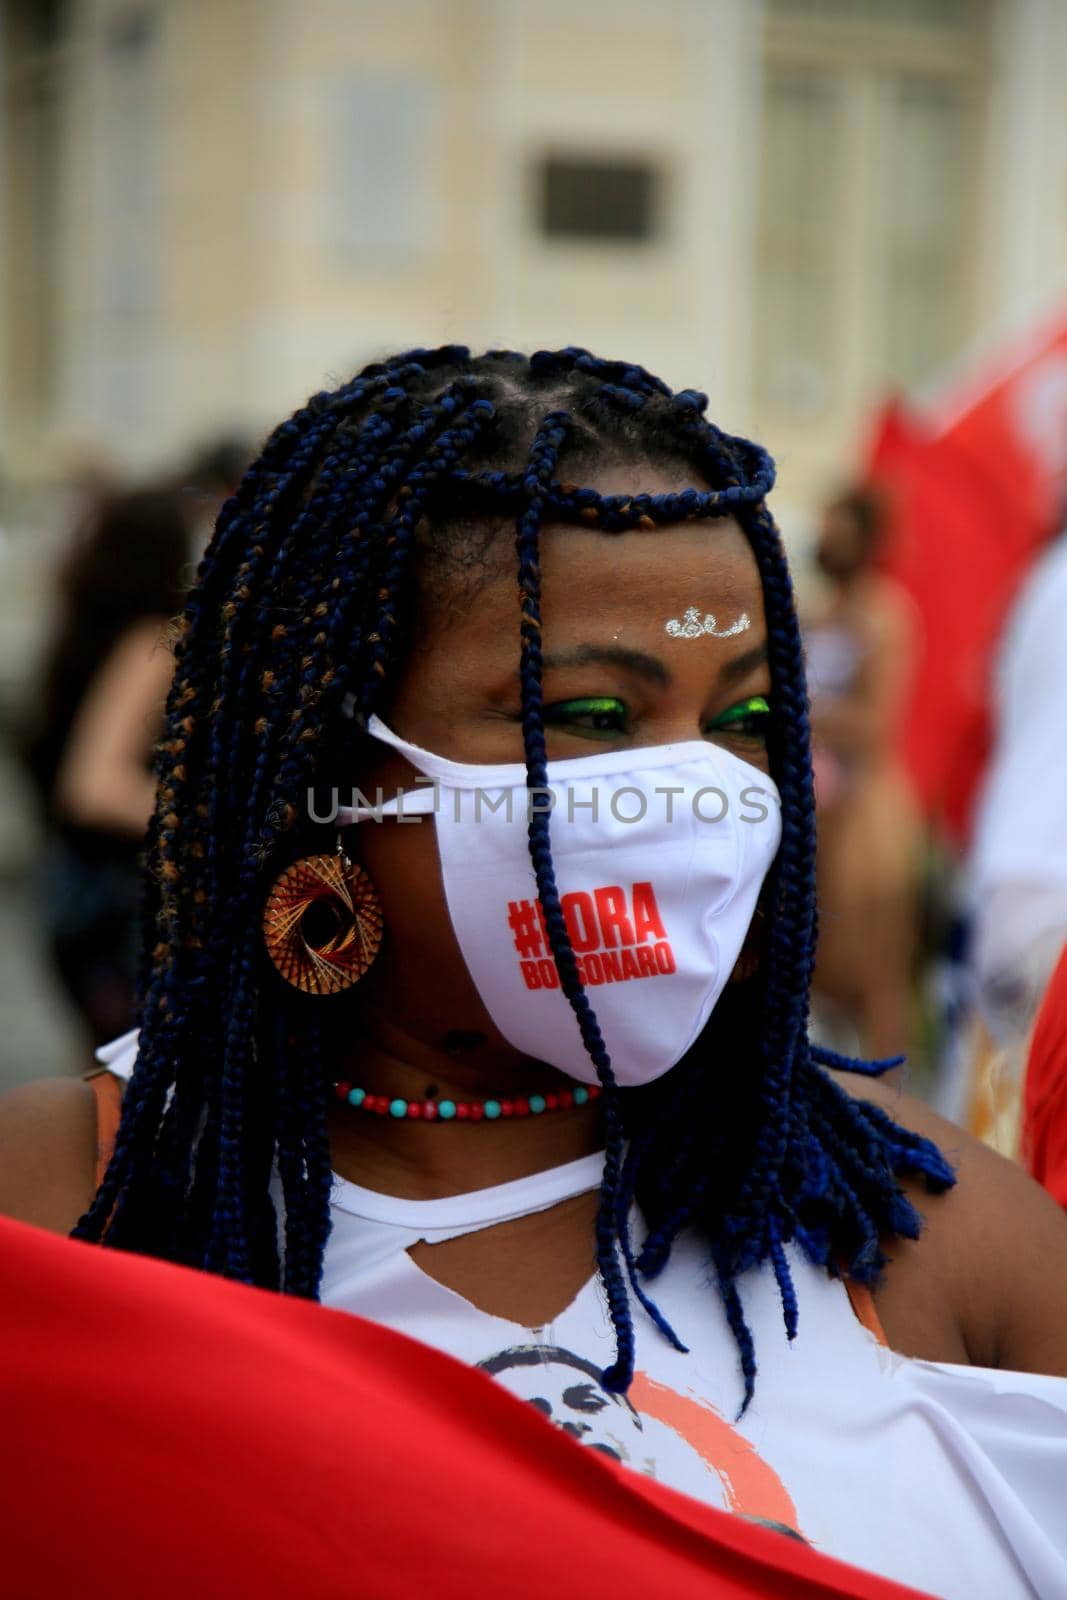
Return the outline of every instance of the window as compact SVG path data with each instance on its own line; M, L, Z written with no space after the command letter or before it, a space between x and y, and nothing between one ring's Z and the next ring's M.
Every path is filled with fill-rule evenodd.
M980 119L988 68L986 0L768 0L762 119L754 368L757 399L779 422L846 424L881 390L925 382L960 350L967 337L977 282Z
M887 108L892 156L887 174L884 225L885 316L882 325L882 367L888 377L903 386L922 379L957 353L965 334L959 317L967 297L961 292L960 275L967 262L969 107L962 85L902 76L892 86Z
M537 176L539 230L547 239L616 243L643 243L652 239L660 230L660 171L652 164L643 160L549 154L541 161Z
M757 384L763 396L780 412L799 417L819 413L831 399L835 375L835 275L838 247L835 237L841 197L841 88L832 76L803 69L788 69L768 74L765 85L761 184L763 213L759 249L759 293L756 328Z
M8 294L6 339L10 392L18 397L21 418L38 424L53 417L60 386L60 348L62 233L61 203L64 144L64 99L67 63L64 50L69 24L68 7L60 0L22 0L9 11L4 87L4 214L0 219L8 248L6 277Z
M329 134L326 228L331 247L349 267L372 269L417 264L435 237L434 195L441 181L434 168L442 142L437 120L441 112L430 87L414 78L386 78L368 73L344 76L334 89Z

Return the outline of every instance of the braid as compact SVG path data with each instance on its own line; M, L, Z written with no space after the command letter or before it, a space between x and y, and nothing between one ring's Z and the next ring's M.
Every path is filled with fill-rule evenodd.
M603 1377L608 1389L625 1390L633 1377L634 1334L628 1299L618 1259L620 1236L628 1235L628 1219L619 1216L623 1145L615 1079L596 1018L581 983L562 908L551 857L548 814L544 808L531 803L528 829L531 859L550 944L559 972L562 990L575 1012L581 1036L603 1086L606 1133L605 1170L596 1222L597 1260L617 1341L616 1361ZM544 504L544 486L551 478L566 434L568 417L562 412L548 414L534 441L525 480L527 507L519 523L517 543L521 613L521 660L522 722L528 786L532 798L547 791L547 757L542 716L539 533Z
M596 1255L617 1345L604 1384L625 1391L635 1366L631 1294L664 1337L685 1349L646 1290L685 1228L706 1239L749 1404L758 1367L740 1293L743 1273L765 1264L775 1275L787 1338L795 1337L799 1313L787 1246L832 1271L872 1282L884 1263L882 1239L916 1236L921 1222L898 1180L919 1173L932 1193L954 1182L941 1152L877 1107L848 1097L823 1068L875 1075L895 1064L839 1058L807 1041L808 993L815 954L814 815L809 722L798 624L785 557L765 501L775 474L766 452L711 425L699 390L675 392L635 363L602 360L577 347L525 356L449 347L405 352L369 366L336 391L319 393L274 431L219 519L183 619L158 762L141 961L140 1046L111 1165L76 1235L163 1256L306 1297L317 1295L329 1225L328 1064L320 1013L264 982L258 929L265 890L281 865L325 840L300 802L333 762L352 772L362 732L396 675L415 586L416 538L474 518L515 521L518 578L522 728L530 806L528 845L553 961L602 1091L606 1159L595 1227ZM772 770L782 798L782 843L764 894L768 931L760 973L723 996L688 1056L653 1086L621 1092L571 945L552 862L542 695L540 535L549 520L613 533L733 516L750 542L763 586L775 707ZM690 469L697 486L668 494L601 494L577 481L576 470L608 458ZM629 1230L636 1201L648 1232L636 1251ZM283 1217L280 1255L275 1196Z
M285 1292L314 1299L321 1279L323 1256L330 1226L329 1203L331 1181L325 1123L326 1076L323 1067L320 1031L314 1026L305 1031L299 1056L294 1056L292 1048L297 1042L278 1018L275 1027L280 1093L285 1096L283 1134L278 1143L278 1163L285 1213Z

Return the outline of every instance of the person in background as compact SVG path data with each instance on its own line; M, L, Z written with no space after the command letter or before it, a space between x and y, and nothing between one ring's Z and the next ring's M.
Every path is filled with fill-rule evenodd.
M173 479L133 491L100 493L78 525L60 578L58 616L24 723L22 751L40 798L47 840L39 881L42 913L52 965L95 1046L128 1027L133 1016L141 851L156 789L150 766L174 663L165 635L183 604L221 505L237 485L250 455L247 440L225 434L203 446Z
M918 886L921 834L917 805L894 751L896 727L913 656L913 623L900 587L875 569L884 528L883 504L872 492L855 490L837 497L824 510L816 553L817 564L829 583L829 596L821 614L805 629L805 648L811 697L818 820L818 891L820 938L814 992L852 1024L862 1048L879 1057L906 1051L912 1031L912 977L918 922Z
M60 574L57 619L25 720L21 749L38 793L47 838L39 876L41 913L52 965L95 1046L129 1025L133 1012L141 847L155 798L150 756L160 730L174 660L163 639L192 575L189 509L170 489L143 489L107 499L80 532Z
M981 1010L1017 1095L1026 1043L1046 985L1067 936L1067 627L1067 534L1060 535L1033 569L1009 618L995 669L995 742L979 805L969 865L973 968Z
M191 516L190 558L194 566L198 563L209 542L220 507L236 490L247 466L255 453L247 438L239 434L224 434L209 442L193 453L186 469L179 477L175 486L186 500Z

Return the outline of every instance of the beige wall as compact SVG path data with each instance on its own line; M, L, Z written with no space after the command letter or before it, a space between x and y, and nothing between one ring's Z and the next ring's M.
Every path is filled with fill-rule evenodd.
M448 340L524 346L578 342L645 361L676 383L704 386L725 425L759 432L781 460L786 519L800 517L849 458L868 408L892 378L922 383L990 324L1023 320L1065 283L1067 236L1067 7L1055 0L551 0L155 0L156 34L124 41L132 0L71 0L71 32L48 64L55 92L54 283L35 282L24 234L41 165L27 147L26 58L10 18L5 43L8 228L17 230L5 277L3 463L18 480L54 477L74 445L94 445L134 471L154 468L223 424L264 426L386 347ZM550 242L537 234L530 198L531 162L545 148L655 156L669 173L664 233L640 247ZM382 125L393 121L373 164L348 178L365 205L344 205L344 151ZM50 304L55 387L27 406L44 304Z

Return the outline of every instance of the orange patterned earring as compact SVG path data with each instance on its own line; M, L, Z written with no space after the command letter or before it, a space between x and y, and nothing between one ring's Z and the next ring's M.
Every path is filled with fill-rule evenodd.
M338 993L358 983L373 962L382 941L383 911L371 880L361 866L350 861L339 842L337 855L318 855L299 860L286 869L276 881L265 904L262 923L265 945L273 963L285 981L306 994L322 995Z

